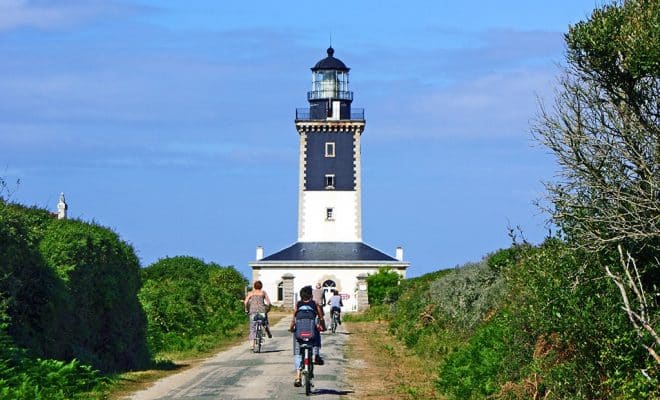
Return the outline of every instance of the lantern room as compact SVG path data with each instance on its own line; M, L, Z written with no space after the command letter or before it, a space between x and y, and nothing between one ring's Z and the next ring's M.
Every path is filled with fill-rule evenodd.
M349 68L340 60L334 57L334 49L331 47L327 49L327 57L321 60L312 68L312 90L308 93L307 98L310 105L310 115L311 119L331 120L351 119L350 105L353 99L353 94L349 89Z

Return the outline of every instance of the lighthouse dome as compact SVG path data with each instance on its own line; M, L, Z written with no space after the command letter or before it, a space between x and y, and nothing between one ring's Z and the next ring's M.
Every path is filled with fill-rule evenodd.
M312 71L325 70L331 70L348 71L349 69L342 61L334 57L334 50L331 46L327 50L328 56L316 63L316 65L311 69Z

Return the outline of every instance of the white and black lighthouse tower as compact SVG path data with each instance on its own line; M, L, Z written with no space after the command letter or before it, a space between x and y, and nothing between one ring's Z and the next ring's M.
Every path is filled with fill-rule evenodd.
M362 241L361 211L360 138L365 126L364 111L360 109L352 109L353 93L349 89L349 70L343 62L334 57L334 51L331 46L327 51L327 57L319 61L312 69L312 90L307 93L309 109L297 109L295 122L296 128L300 136L300 162L298 242L358 242Z
M297 241L288 247L265 257L261 246L257 247L256 260L250 263L253 273L253 280L261 280L268 293L277 293L270 298L286 308L292 307L297 291L304 286L320 283L327 289L337 289L343 297L346 311L361 310L368 306L366 277L382 267L392 268L404 277L410 263L403 261L403 248L397 248L395 258L362 242L361 183L361 136L366 124L364 110L352 107L353 93L349 88L349 68L340 60L334 57L334 49L329 47L326 56L312 67L312 88L307 94L308 107L296 109L295 126L299 136L299 155L298 234Z

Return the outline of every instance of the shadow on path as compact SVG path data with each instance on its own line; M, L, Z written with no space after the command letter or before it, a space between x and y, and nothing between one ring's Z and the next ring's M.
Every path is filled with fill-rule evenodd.
M318 389L313 392L312 395L330 395L345 396L352 393L354 392L350 390L344 390L324 389Z

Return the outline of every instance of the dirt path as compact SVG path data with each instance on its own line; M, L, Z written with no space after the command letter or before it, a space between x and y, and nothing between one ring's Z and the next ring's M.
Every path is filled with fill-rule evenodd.
M291 319L287 316L271 327L273 338L266 340L261 353L254 353L249 349L246 341L216 355L193 367L180 373L161 379L148 389L135 393L129 398L133 400L149 400L220 399L224 400L253 399L305 399L304 388L293 387L294 374L292 348L292 336L287 330ZM346 364L343 348L348 334L340 329L337 334L324 333L321 353L326 361L325 365L315 367L315 373L313 398L323 400L345 399L351 393L346 382L344 371Z
M438 394L434 386L435 380L435 365L419 358L410 351L401 343L387 333L387 324L383 322L347 322L346 324L351 333L345 351L345 356L347 360L346 375L351 378L347 380L350 393L345 400L361 400L365 399L384 400L413 400L417 399L434 400L444 400L444 397Z

